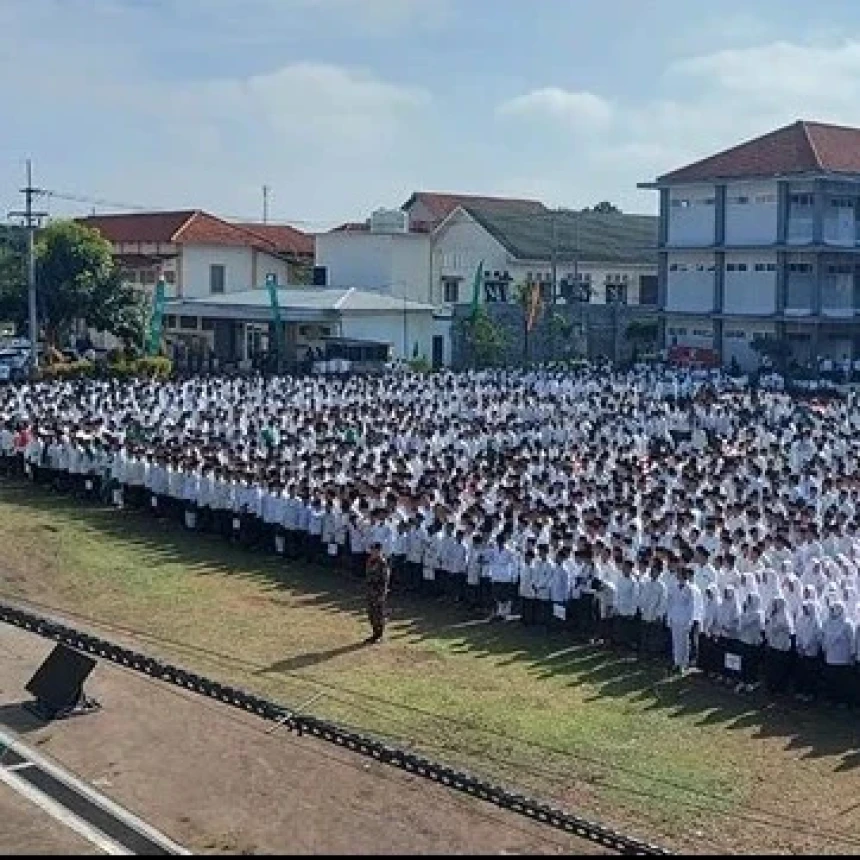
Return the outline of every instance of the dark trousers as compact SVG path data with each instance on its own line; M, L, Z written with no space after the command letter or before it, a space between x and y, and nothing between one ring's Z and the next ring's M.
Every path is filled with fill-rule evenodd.
M385 598L375 598L368 598L367 611L374 638L379 638L384 634L386 610Z
M834 703L846 705L853 703L854 693L854 666L850 664L846 665L836 665L824 664L824 691L828 700Z
M765 678L768 691L774 693L785 693L789 685L789 681L792 676L795 659L794 650L782 651L767 647L765 654Z
M794 677L795 681L795 689L798 694L805 696L817 696L823 671L823 664L820 657L812 657L797 655Z
M748 684L758 683L761 675L761 666L764 653L764 648L760 645L751 645L744 643L738 643L741 650L742 663L741 672L741 681Z

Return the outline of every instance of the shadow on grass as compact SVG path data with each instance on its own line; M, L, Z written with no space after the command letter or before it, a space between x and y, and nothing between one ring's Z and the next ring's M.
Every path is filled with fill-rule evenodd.
M801 706L789 698L774 699L762 693L741 697L694 674L680 680L666 678L666 665L571 641L569 634L525 629L515 623L491 624L457 607L406 594L392 596L392 640L407 644L430 640L443 643L452 652L492 660L500 667L523 663L538 681L552 678L595 690L586 702L613 698L673 717L685 717L702 727L721 726L730 730L754 730L754 737L764 739L784 738L786 750L801 751L804 758L841 757L834 769L845 772L860 766L860 731L856 712L830 710L822 706ZM110 539L135 549L146 564L177 563L198 574L249 577L264 582L270 592L288 591L305 606L365 617L365 602L361 583L349 574L297 562L288 562L264 551L248 551L229 544L218 536L188 533L178 524L155 519L145 512L119 511L93 506L24 485L0 483L0 499L28 510L74 517ZM263 669L258 674L290 673L362 649L362 643L351 644L288 658Z

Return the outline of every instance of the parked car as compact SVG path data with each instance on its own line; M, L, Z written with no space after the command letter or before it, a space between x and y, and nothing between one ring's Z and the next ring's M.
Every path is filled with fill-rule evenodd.
M17 382L26 379L29 374L31 361L29 349L4 348L6 349L0 349L0 381L11 382Z

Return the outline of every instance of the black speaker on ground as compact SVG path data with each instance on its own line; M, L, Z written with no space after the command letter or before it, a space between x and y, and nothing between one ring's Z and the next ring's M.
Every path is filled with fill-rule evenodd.
M313 286L327 286L327 266L314 266L313 273Z
M25 689L35 696L35 702L29 703L26 707L39 718L46 721L61 719L76 713L84 713L97 709L99 704L84 695L83 686L96 664L96 660L62 644L57 644L27 684Z

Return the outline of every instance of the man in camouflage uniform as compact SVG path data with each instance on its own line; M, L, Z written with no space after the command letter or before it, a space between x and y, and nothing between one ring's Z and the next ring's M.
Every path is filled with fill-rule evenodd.
M386 616L386 602L390 581L390 568L388 562L382 554L380 543L375 543L371 546L366 568L366 582L368 615L372 629L372 636L366 640L369 645L377 643L383 638Z

